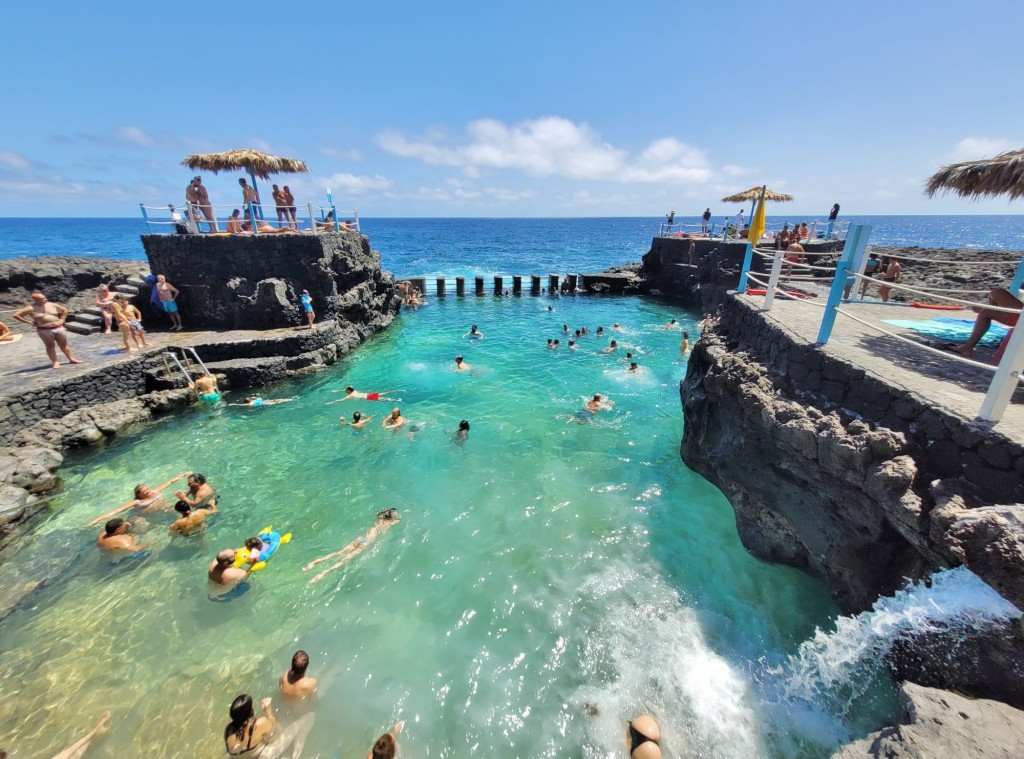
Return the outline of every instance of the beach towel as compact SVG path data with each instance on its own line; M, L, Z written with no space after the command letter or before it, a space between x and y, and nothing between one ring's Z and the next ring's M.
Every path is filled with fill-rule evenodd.
M975 321L967 319L956 319L945 317L936 317L928 320L914 320L888 319L883 321L888 324L912 331L947 342L956 343L965 343L970 336ZM994 321L990 328L978 344L989 347L998 347L1009 328Z

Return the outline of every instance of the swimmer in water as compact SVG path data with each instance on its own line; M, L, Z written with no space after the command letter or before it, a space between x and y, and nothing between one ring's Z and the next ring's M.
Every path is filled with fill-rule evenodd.
M547 344L546 346L549 350L553 348L553 339L551 338L547 338Z
M170 526L168 531L171 536L180 535L184 537L188 537L196 535L203 531L202 526L208 515L217 512L216 506L212 504L200 509L193 509L188 503L179 500L175 505L175 510L182 516Z
M87 526L92 527L99 523L127 510L140 507L140 514L158 510L163 500L162 491L179 480L189 476L192 472L185 472L153 488L141 483L134 488L134 499L112 511L98 517L89 522Z
M111 715L110 711L104 711L96 725L87 734L67 748L54 755L52 759L82 759L88 750L93 740L98 736L106 732L109 726L111 719ZM0 749L0 759L6 759L7 754Z
M690 352L691 349L688 332L683 332L682 339L679 347L681 352L685 354Z
M596 336L603 336L604 334L604 330L603 326L598 325L596 332Z
M471 339L481 339L484 337L483 333L478 331L477 325L471 325L471 330L462 336L464 338L468 337Z
M454 371L459 372L470 371L472 368L472 366L465 362L462 356L456 356L455 361Z
M639 373L639 368L637 362L633 361L635 362L631 362L627 372L633 374Z
M213 593L217 595L221 595L234 586L248 577L250 570L234 566L236 551L232 549L226 549L219 552L208 568L208 581L218 588Z
M553 342L553 346L552 344L553 349L558 349L560 346L560 340L556 338Z
M217 494L214 488L208 484L204 475L199 473L193 473L188 476L187 482L189 491L176 491L175 496L189 505L193 508L206 508L207 503L217 506Z
M273 399L264 399L258 396L246 396L246 403L236 404L228 404L229 406L248 407L255 407L270 406L297 400L297 398Z
M291 748L290 756L294 759L301 757L306 739L315 722L315 715L308 713L287 725L281 725L275 716L270 698L262 698L261 705L265 716L256 717L251 696L241 693L230 706L231 722L225 727L223 736L226 752L232 756L262 757L266 759L279 759L286 756L287 749Z
M359 399L371 401L384 401L401 402L400 398L387 397L390 392L402 392L398 390L391 390L367 393L358 391L351 385L344 388L345 397L328 403L324 405L341 402L352 399Z
M368 422L372 421L372 417L364 416L358 411L354 412L352 422L345 422L345 417L340 417L339 421L342 425L346 425L356 429L362 429Z
M208 373L189 385L195 392L198 399L205 403L215 403L220 400L220 396L217 385L217 381L215 377Z
M630 721L627 727L627 742L630 759L661 759L662 755L660 744L660 730L654 718L649 715L641 715Z
M454 441L457 445L462 445L467 440L470 429L470 423L466 420L461 420L456 431L445 431L451 435Z
M578 350L578 344L577 346L575 340L571 339L570 338L567 345L568 349L573 350Z
M383 420L382 425L383 429L392 430L397 429L406 424L408 420L402 416L399 408L395 407L389 415Z
M570 329L568 325L569 324L563 324L563 328L562 330L563 334L568 334L570 333Z
M394 724L390 731L380 736L374 743L367 755L367 759L393 759L397 756L398 748L397 735L401 732L404 727L405 721L403 720Z
M601 351L602 354L609 354L613 353L617 350L618 346L616 340L611 340L609 346Z
M148 545L139 545L137 535L130 534L131 524L126 520L115 518L106 523L104 531L97 536L96 543L99 548L107 552L135 552L143 550Z
M585 424L601 410L609 410L613 407L614 403L600 394L596 392L591 399L586 402L583 409L568 417L566 424L575 423L582 425Z
M287 699L304 700L312 697L316 693L318 685L317 679L306 675L309 662L308 654L300 649L293 656L290 669L281 675L279 682L281 692Z
M621 326L616 322L612 324L612 330L619 332L623 331L622 330Z
M374 524L366 534L355 539L339 550L313 560L304 567L303 571L307 571L318 564L336 557L341 556L342 558L330 567L311 579L311 583L316 583L323 579L329 573L339 568L353 559L364 550L381 535L400 521L399 512L393 508L388 508L377 513Z

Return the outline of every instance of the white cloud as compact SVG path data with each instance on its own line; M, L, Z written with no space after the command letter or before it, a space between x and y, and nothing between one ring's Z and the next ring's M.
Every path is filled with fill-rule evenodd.
M0 151L0 164L12 169L23 170L28 170L32 168L34 164L28 159L21 155L16 153L4 151Z
M660 182L679 183L701 183L709 180L713 172L703 152L674 138L663 138L652 143L637 156L601 140L599 135L586 124L578 124L564 118L550 116L509 125L494 119L483 119L472 122L466 127L466 138L457 145L438 132L419 139L408 139L400 132L390 131L379 134L376 141L383 150L399 156L418 159L429 164L459 167L468 177L478 177L484 169L513 169L537 177L559 177L581 180L608 180L632 183Z
M960 141L947 156L948 161L967 161L993 157L1000 153L1009 150L1021 148L1021 142L1005 139L977 137L969 137Z
M385 177L378 175L372 176L360 176L349 173L336 173L324 178L316 178L313 182L324 189L329 189L343 193L355 194L371 192L383 192L390 191L393 187L393 182Z
M116 129L116 134L121 141L130 144L144 147L152 145L155 140L138 127L129 125L121 126Z
M270 144L267 140L259 137L249 137L247 146L253 149L268 153L272 152Z
M722 167L722 173L731 178L736 178L754 173L756 169L742 167L735 165L727 165Z
M322 155L332 158L339 158L356 161L362 160L363 157L360 151L354 148L348 149L333 145L324 145L319 148Z

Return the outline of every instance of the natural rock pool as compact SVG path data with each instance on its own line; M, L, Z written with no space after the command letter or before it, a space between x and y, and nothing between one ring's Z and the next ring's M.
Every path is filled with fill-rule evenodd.
M727 499L681 463L679 381L687 369L678 332L662 328L673 317L697 340L694 316L639 298L561 298L445 299L399 317L391 329L327 372L264 391L264 398L299 396L296 402L263 408L206 407L183 413L75 460L63 470L65 492L0 569L0 590L47 580L0 624L0 744L17 757L50 757L111 709L113 724L88 757L211 757L224 755L222 734L231 700L243 692L281 702L276 683L296 649L308 650L321 690L310 708L317 717L303 756L362 757L376 737L399 718L408 721L400 740L405 757L624 757L624 724L645 710L660 719L666 756L827 756L836 745L894 720L891 684L881 680L872 696L840 708L783 696L789 656L839 615L823 584L794 570L754 560L741 546ZM96 549L89 520L129 500L135 483L157 484L187 469L202 472L221 493L221 509L200 537L169 539L170 511L147 516L148 556L113 564ZM207 599L206 567L218 549L236 546L266 525L295 534L241 595L223 604ZM378 509L397 507L403 520L354 560L315 586L302 565L367 532ZM325 407L348 383L363 391L401 390L399 404L352 400ZM585 425L565 422L596 391L616 403ZM424 429L412 435L379 427L392 405ZM579 351L568 351L562 324L609 332L581 339ZM374 417L365 430L340 427L337 417L359 411ZM473 426L464 446L447 434L463 418ZM636 351L641 373L626 374L625 350ZM457 353L474 367L470 374L451 371ZM485 336L477 342L462 337L473 323ZM612 355L597 354L612 338L622 346ZM545 349L546 338L562 340L557 352Z

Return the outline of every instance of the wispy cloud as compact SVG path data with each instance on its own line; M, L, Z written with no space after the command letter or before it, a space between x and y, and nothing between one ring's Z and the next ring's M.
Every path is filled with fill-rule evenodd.
M1007 139L980 137L969 137L960 141L944 159L951 161L967 161L993 157L1004 151L1021 148L1022 142Z
M354 148L343 148L339 146L331 145L324 145L319 148L320 153L325 156L331 158L338 158L355 161L362 160L363 157L360 151Z
M136 126L127 125L116 128L116 135L125 143L144 147L153 145L154 141L152 137Z
M27 170L32 169L34 165L32 161L21 155L13 152L4 151L0 151L0 165L4 166L11 169L20 170Z
M390 179L379 175L371 176L361 176L348 173L336 173L326 177L316 177L311 181L322 189L329 188L333 191L355 195L371 192L384 192L392 189L394 185Z
M458 167L469 177L478 177L485 170L512 169L536 177L557 177L580 180L605 180L632 183L658 182L681 183L700 183L708 181L714 173L703 151L671 137L655 141L637 155L601 140L600 135L584 123L577 124L565 118L550 116L509 125L494 119L480 119L467 125L465 138L455 141L437 133L411 140L399 131L387 131L377 135L377 144L386 151L398 156L417 159L429 164Z

